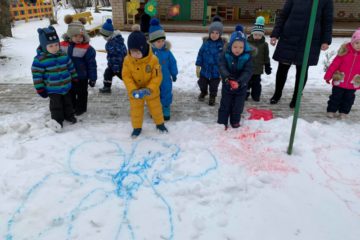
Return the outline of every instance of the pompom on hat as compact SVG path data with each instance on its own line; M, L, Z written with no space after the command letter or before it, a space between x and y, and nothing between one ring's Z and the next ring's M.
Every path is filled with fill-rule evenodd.
M256 18L256 21L253 27L252 26L251 34L256 33L258 33L264 35L265 33L264 27L265 21L264 17L262 16L260 16Z
M100 34L106 37L108 37L112 35L114 31L114 27L113 26L112 21L109 17L109 20L108 18L104 24L103 24L101 29L100 30Z
M150 22L149 34L149 38L150 42L154 42L160 39L166 39L165 32L161 25L160 26L160 21L156 18L152 18Z
M73 16L69 15L67 15L64 17L64 21L67 25L68 23L68 28L66 34L70 39L74 36L77 35L83 35L83 36L87 35L87 33L85 29L86 19L84 18L80 18L76 21L74 21Z

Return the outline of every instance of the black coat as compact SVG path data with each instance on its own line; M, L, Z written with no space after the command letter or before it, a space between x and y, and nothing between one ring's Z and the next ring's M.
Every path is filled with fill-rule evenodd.
M273 30L271 36L279 39L278 43L273 56L274 60L284 63L289 63L297 65L302 65L303 57L305 48L307 33L312 5L313 0L286 0L286 1L280 15L277 16L275 25ZM319 4L316 19L314 31L308 64L311 65L317 65L319 58L320 50L323 43L331 44L332 36L333 12L333 0L319 0Z

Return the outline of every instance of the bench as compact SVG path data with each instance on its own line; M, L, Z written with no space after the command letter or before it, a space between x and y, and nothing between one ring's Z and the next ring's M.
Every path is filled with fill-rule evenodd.
M93 20L93 16L92 16L91 12L81 12L83 13L79 13L72 15L74 21L75 19L75 21L78 20L80 18L85 18L87 23L91 25L91 21Z

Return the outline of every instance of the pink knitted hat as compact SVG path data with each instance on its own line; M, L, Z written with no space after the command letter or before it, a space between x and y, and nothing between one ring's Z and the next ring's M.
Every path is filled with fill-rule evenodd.
M351 43L353 43L358 40L360 40L360 28L358 28L353 34L352 36Z

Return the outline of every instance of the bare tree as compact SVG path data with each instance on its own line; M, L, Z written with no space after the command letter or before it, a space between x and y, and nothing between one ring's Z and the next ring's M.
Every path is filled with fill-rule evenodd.
M9 1L9 0L1 0L0 3L0 34L6 37L12 37L11 26L10 4Z

